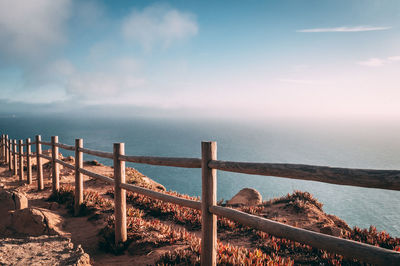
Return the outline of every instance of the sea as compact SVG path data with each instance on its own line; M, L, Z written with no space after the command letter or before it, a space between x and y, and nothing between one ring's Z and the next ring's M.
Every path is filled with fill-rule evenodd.
M64 116L56 117L25 116L8 116L0 117L0 133L16 139L35 138L39 133L44 141L49 141L51 136L57 135L61 143L73 145L76 138L82 138L86 148L112 152L113 143L124 142L126 155L132 155L187 157L201 158L201 141L217 141L218 159L234 161L307 164L326 166L371 169L400 169L400 124L389 121L326 121L274 119L242 120L238 119L162 118L147 117L135 118L92 117ZM400 191L343 186L311 181L305 181L274 177L240 174L218 171L217 176L218 182L217 186L218 200L228 200L244 187L253 188L260 192L264 200L282 196L297 190L310 192L322 203L324 211L344 219L349 225L368 229L370 225L376 226L378 230L384 230L393 236L400 237ZM201 196L201 170L127 163L127 166L135 168L147 176L164 185L167 189L194 196ZM111 160L84 155L84 160L96 160L107 165L113 165ZM73 155L72 152L63 150L64 155Z

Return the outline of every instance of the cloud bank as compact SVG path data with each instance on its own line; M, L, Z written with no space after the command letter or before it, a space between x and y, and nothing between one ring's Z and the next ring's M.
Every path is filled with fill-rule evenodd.
M198 26L193 14L186 12L182 12L164 5L154 5L144 9L141 11L137 10L133 10L131 14L125 19L122 25L122 31L123 35L127 40L138 43L146 49L149 50L159 43L163 46L167 47L176 41L183 40L189 37L196 35L198 31Z
M0 0L0 61L8 63L17 61L21 64L31 63L43 57L53 48L58 46L66 41L65 33L66 27L66 22L69 16L70 7L72 3L71 0L37 0L33 1L29 0L20 0L16 1Z
M146 79L150 74L146 68L149 63L144 59L143 66L139 59L144 55L143 50L150 52L164 52L179 42L189 39L198 33L198 25L194 14L176 9L167 5L155 4L139 10L134 8L127 16L115 19L110 16L102 5L95 1L51 0L42 0L32 1L28 0L14 1L0 0L0 66L17 68L22 81L4 89L3 97L24 102L44 103L63 100L68 102L72 99L80 104L109 104L128 103L150 105L161 101L160 96L166 88L154 88L163 83L153 74L150 80ZM95 31L94 26L105 22L109 22L106 32L103 28L99 40L93 40L88 47L88 53L77 61L65 54L62 48L64 44L69 44L75 40L68 27L75 24ZM117 50L126 45L129 49L122 52ZM112 31L113 37L107 36L108 31ZM163 67L172 70L173 65ZM139 44L135 49L132 44Z

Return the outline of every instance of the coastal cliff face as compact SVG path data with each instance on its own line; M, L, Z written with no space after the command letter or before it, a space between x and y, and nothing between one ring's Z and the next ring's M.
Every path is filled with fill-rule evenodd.
M67 252L75 255L80 244L89 255L93 263L100 261L105 264L132 265L177 264L199 264L200 248L201 212L157 200L132 192L127 193L128 242L121 246L114 246L113 209L113 187L101 180L84 177L84 203L78 217L73 216L71 209L73 205L74 181L74 172L67 168L61 169L60 176L61 190L56 194L51 194L51 163L44 168L45 186L44 191L37 191L34 174L34 184L29 185L23 184L4 166L0 166L0 182L4 190L17 192L26 197L28 205L15 211L16 199L24 206L22 197L10 197L14 199L9 205L14 208L7 211L11 218L19 216L18 223L11 223L7 226L7 238L22 237L27 245L37 240L32 239L32 233L24 230L32 227L33 220L42 220L43 227L39 228L39 237L53 237L48 235L60 235L69 237L76 246ZM280 264L325 264L356 263L343 260L341 256L312 248L292 241L276 238L265 233L257 231L227 219L218 217L218 264L243 264L240 258L247 258L250 264L266 264L272 262ZM247 204L228 205L242 211L298 227L335 236L351 239L400 251L400 239L391 237L383 232L378 232L372 227L368 230L352 229L340 218L325 213L320 202L307 192L296 191L283 197L263 201L253 190L257 200ZM196 200L200 199L165 190L164 186L154 181L133 168L126 168L126 182L180 197ZM113 177L113 168L94 161L88 161L83 164L86 169L109 177ZM73 156L62 159L70 163L74 161ZM109 252L121 254L113 257Z

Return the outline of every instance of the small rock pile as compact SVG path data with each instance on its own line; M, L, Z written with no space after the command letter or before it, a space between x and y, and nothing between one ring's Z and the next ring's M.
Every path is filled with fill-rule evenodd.
M48 210L37 208L29 208L27 198L24 194L17 191L9 191L0 189L0 265L77 265L81 266L86 265L91 265L89 255L84 252L80 245L75 248L70 239L63 236L58 226L62 223L62 218L58 215Z

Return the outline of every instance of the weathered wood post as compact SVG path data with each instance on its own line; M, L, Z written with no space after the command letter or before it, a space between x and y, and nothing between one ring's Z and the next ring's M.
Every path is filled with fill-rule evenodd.
M114 161L114 173L115 189L114 196L115 208L114 212L115 216L115 244L117 245L127 240L126 215L126 190L121 188L121 183L125 183L125 161L120 160L119 156L125 154L124 143L114 143L113 149Z
M5 162L6 158L5 153L5 134L2 134L1 137L1 160Z
M37 168L37 174L38 190L42 190L44 189L43 174L43 170L42 159L40 155L42 154L41 141L41 137L40 135L36 135L36 150Z
M13 172L14 176L17 176L18 174L18 169L17 152L17 142L15 138L13 141Z
M9 170L12 171L12 150L13 148L12 141L13 140L9 139L8 143L8 147L9 151L8 149L9 153L8 151L9 155L8 155L9 157Z
M216 169L212 169L208 167L209 161L217 159L217 146L216 142L202 142L202 196L201 200L202 204L202 228L201 251L201 265L216 265L217 243L217 217L209 212L209 206L216 205L217 199L217 176Z
M4 139L5 149L5 163L8 163L9 161L9 146L8 135L5 135L5 141Z
M58 160L58 153L59 149L58 146L55 145L58 144L58 136L53 136L51 137L52 155L52 192L55 193L59 191L59 165L56 161L57 158Z
M32 171L31 154L31 142L30 138L27 138L26 141L26 153L27 171L27 182L28 184L32 184Z
M24 167L23 150L23 140L19 140L19 181L22 182L24 177Z
M3 142L4 138L4 134L2 134L0 140L0 148L1 146L0 154L0 158L3 162L4 158L4 154L3 150L4 146Z
M76 217L79 213L80 207L83 202L83 177L79 170L81 168L83 168L83 153L78 149L83 148L83 139L76 139L75 142L75 192L74 213Z
M5 162L5 134L2 134L1 137L1 160Z
M2 159L5 163L6 161L6 154L5 139L5 134L2 134L1 143L1 153Z

